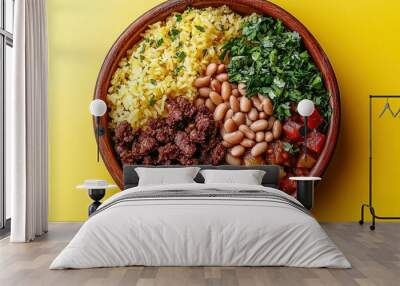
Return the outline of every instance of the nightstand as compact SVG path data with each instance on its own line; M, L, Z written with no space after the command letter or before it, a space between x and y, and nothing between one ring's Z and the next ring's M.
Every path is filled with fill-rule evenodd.
M97 209L101 204L100 200L104 197L106 190L112 188L116 188L116 185L109 184L104 180L85 180L83 184L76 186L77 189L84 189L88 190L88 194L90 198L94 201L88 208L88 212L89 216L94 212L97 210Z
M310 210L313 208L314 204L314 186L316 181L320 181L321 179L320 177L316 177L305 176L301 177L291 177L288 179L296 181L297 185L297 200L301 202L304 206L305 207Z

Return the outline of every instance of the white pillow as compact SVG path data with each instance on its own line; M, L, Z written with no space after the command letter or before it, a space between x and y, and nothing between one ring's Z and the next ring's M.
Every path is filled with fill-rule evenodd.
M193 167L171 168L160 168L142 167L138 167L134 169L138 175L139 179L138 185L140 186L157 185L174 184L195 183L194 179L201 168L197 167Z
M205 180L205 184L216 183L229 183L240 184L257 185L261 185L264 176L266 172L261 170L217 170L209 169L207 170L203 170L199 173L201 173Z

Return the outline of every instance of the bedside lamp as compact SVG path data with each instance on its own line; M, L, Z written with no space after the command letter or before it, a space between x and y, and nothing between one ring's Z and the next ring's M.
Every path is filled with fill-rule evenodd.
M100 126L100 117L104 115L105 114L107 110L107 106L105 102L103 100L99 99L95 99L90 103L90 107L89 107L91 115L95 117L96 131L97 152L97 162L99 162L99 137L103 135L105 132L104 128Z
M299 102L297 106L297 110L300 115L304 117L304 126L301 131L301 132L304 137L304 146L305 160L307 160L307 118L312 115L315 109L314 102L308 99L304 99Z
M314 186L315 182L322 179L319 177L302 176L300 177L291 177L288 179L296 181L297 189L297 199L309 210L313 208L314 204ZM304 127L300 131L304 138L304 150L305 160L307 160L307 121L308 117L312 115L315 109L313 101L306 99L304 99L299 102L297 106L297 110L300 115L304 117Z

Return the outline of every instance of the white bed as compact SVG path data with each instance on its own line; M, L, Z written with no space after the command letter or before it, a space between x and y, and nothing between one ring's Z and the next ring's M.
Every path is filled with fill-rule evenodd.
M262 186L230 184L203 184L193 183L158 186L144 186L131 188L115 195L102 204L96 214L87 220L73 239L51 264L50 269L108 267L135 265L156 266L277 266L351 268L350 263L327 235L315 219L292 197L276 189ZM165 192L176 194L172 196L164 196ZM199 196L192 196L193 193L202 194ZM228 194L222 197L217 194Z

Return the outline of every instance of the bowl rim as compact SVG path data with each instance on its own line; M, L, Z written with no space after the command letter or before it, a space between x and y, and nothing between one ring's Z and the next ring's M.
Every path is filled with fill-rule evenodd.
M287 11L277 5L265 0L169 0L158 5L143 14L129 25L120 35L114 43L104 59L96 81L95 89L93 98L106 101L107 93L110 83L111 78L117 68L120 61L126 55L126 51L141 39L141 34L147 29L149 25L164 19L174 12L181 12L190 7L196 8L215 7L226 5L232 10L241 14L249 14L253 12L270 16L276 19L280 19L287 28L300 34L304 45L322 75L325 87L330 95L330 103L332 111L331 119L324 147L315 165L311 171L310 176L321 177L326 170L333 155L337 143L340 127L341 112L340 101L340 92L334 71L327 56L316 39L311 33L303 24ZM123 177L122 166L118 160L113 147L111 135L108 126L109 119L108 112L100 118L100 125L105 127L106 133L99 138L99 147L102 159L115 182L123 190ZM96 125L94 117L93 124L94 133L96 134Z

